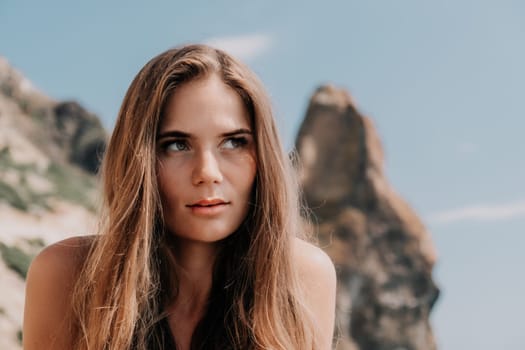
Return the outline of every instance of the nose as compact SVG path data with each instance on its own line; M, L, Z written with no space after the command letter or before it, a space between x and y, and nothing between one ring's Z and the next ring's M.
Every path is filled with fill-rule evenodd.
M211 151L201 151L196 157L195 164L192 175L192 183L195 185L206 183L220 183L223 179L218 160L215 154Z

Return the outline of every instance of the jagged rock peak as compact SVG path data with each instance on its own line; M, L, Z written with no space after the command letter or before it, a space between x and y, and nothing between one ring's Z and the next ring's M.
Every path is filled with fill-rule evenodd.
M319 242L335 263L338 275L337 323L339 331L337 350L395 349L434 350L436 345L429 321L429 314L439 294L432 277L432 270L436 257L429 233L413 210L390 186L383 170L383 153L380 140L370 119L362 115L356 108L348 92L330 85L319 87L311 98L307 113L300 128L296 141L300 179L305 199L315 219Z
M346 90L338 88L331 84L328 84L319 86L310 99L310 103L314 104L330 106L334 106L342 109L346 108L350 106L354 106L354 102L349 92Z
M351 96L345 89L337 88L333 85L323 85L317 89L310 100L305 118L300 128L296 141L296 147L301 155L301 165L299 173L305 188L310 190L306 194L309 200L315 202L330 202L337 203L347 194L353 191L354 185L359 179L366 179L372 171L382 178L383 174L384 159L382 145L371 120L358 112ZM331 173L327 174L326 169L332 169Z

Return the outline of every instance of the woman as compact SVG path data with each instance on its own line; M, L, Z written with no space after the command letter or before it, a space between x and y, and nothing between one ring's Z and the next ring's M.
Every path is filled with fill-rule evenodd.
M125 96L112 137L107 148L102 170L104 205L99 236L70 238L46 248L35 258L28 273L23 335L24 349L330 349L334 324L335 294L335 271L330 259L319 249L297 237L300 232L297 196L288 160L281 147L268 100L259 81L249 69L222 51L202 45L190 45L166 51L154 58L138 73Z

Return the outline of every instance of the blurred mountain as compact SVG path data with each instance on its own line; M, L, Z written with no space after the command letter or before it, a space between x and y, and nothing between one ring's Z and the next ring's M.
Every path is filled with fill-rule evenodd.
M428 350L437 349L429 320L429 314L440 293L432 278L432 270L436 257L429 234L416 214L389 185L383 169L383 152L379 138L370 119L360 114L350 96L346 91L328 85L319 87L311 98L307 112L296 139L300 177L305 199L311 211L320 245L333 259L338 274L337 337L337 350L380 350L393 349Z
M98 118L74 101L55 101L36 89L29 80L11 66L7 60L0 55L0 271L0 349L20 349L25 273L32 258L43 246L68 236L88 233L94 220L97 181L95 175L108 137Z

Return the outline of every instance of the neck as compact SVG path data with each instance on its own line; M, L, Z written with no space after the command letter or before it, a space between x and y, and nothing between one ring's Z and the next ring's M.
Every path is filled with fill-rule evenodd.
M213 244L198 242L190 242L181 240L177 240L173 252L176 263L175 271L177 275L178 285L178 294L176 299L169 308L170 312L189 319L197 319L201 317L205 310L212 284L212 277L214 264L218 249L217 245Z

